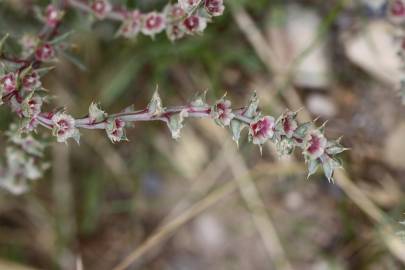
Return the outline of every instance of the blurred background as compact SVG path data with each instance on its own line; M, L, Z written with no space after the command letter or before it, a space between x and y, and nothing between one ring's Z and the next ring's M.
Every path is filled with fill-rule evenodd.
M342 155L345 171L339 173L335 184L329 184L321 172L307 179L305 165L299 152L292 158L278 158L272 146L265 146L262 157L258 148L247 143L244 135L238 150L228 131L207 120L188 120L179 141L172 140L168 128L162 123L140 123L128 131L129 142L111 144L103 131L82 131L81 145L51 143L46 156L52 165L45 177L34 183L29 193L17 197L0 190L0 269L113 269L132 253L133 263L128 269L196 269L314 269L405 269L405 249L383 232L387 225L395 231L401 231L400 221L405 219L405 109L396 89L403 73L398 55L397 29L386 20L386 1L370 0L305 0L271 1L227 0L224 15L214 19L203 34L185 38L173 44L161 33L154 41L144 35L133 41L113 37L118 25L110 21L95 22L90 16L70 9L61 31L73 30L71 56L61 57L54 71L45 77L44 84L54 97L54 106L66 106L69 113L79 117L85 115L91 102L96 100L107 112L116 112L132 104L143 109L158 84L164 106L184 104L198 91L208 90L208 100L214 101L226 92L235 107L243 106L254 89L261 98L260 108L266 113L277 116L287 108L294 110L305 108L299 116L329 120L326 133L329 138L343 137L343 144L352 149ZM14 37L41 29L31 10L31 4L47 5L48 1L1 0L0 5L0 32L8 32ZM162 9L168 0L125 0L112 2L147 11ZM4 134L14 117L4 105L0 110L0 149L3 154L6 138ZM76 56L74 63L67 59Z

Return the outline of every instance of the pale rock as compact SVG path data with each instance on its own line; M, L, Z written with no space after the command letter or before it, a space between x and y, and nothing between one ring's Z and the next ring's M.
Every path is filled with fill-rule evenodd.
M354 63L376 78L380 81L393 87L398 85L400 80L402 71L400 69L401 65L400 58L397 54L399 47L399 40L395 39L395 30L392 25L386 21L380 20L382 21L372 21L366 24L361 32L354 35L349 34L344 35L343 42L347 57Z
M206 214L199 217L195 222L193 227L193 231L196 239L198 243L207 255L219 254L223 249L226 241L225 236L225 231L223 226L215 216L208 214Z
M386 3L388 1L384 0L361 0L362 3L368 7L372 9L378 11L376 10L381 10Z
M317 38L319 29L322 22L322 18L317 12L312 9L305 8L301 6L293 4L287 8L287 23L286 28L288 35L291 59L301 58L305 51L305 56L297 63L291 63L295 65L294 83L299 86L312 88L327 89L330 83L331 66L330 59L327 54L326 40L317 41L316 45L312 47L313 43ZM306 50L311 47L310 51L306 51Z
M306 103L308 109L313 115L320 116L325 118L329 118L334 117L337 113L337 109L332 99L327 96L322 95L318 94L312 94L307 98Z
M292 191L287 194L284 199L284 202L286 206L289 210L299 210L304 204L304 200L301 193L294 191Z
M405 122L401 122L403 123L398 124L397 128L392 131L388 136L385 143L384 152L384 158L387 163L392 166L399 169L405 169Z

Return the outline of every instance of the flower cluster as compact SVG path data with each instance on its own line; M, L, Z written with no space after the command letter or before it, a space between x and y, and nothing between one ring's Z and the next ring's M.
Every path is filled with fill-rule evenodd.
M12 124L7 134L12 145L6 148L6 158L4 166L0 165L0 187L5 189L14 194L20 194L25 192L28 190L30 181L38 179L42 177L44 171L48 168L48 164L41 162L41 160L45 146L44 142L35 139L31 134L23 132L14 124Z
M259 101L255 93L251 98L247 106L236 110L231 109L231 101L223 97L210 106L205 100L205 94L200 95L187 105L168 108L163 107L161 99L157 91L156 91L147 107L142 110L135 110L130 107L121 112L109 115L100 108L96 103L92 103L89 108L89 112L87 117L76 119L64 112L59 112L55 114L43 113L39 116L39 124L52 129L53 133L58 142L66 142L67 139L72 138L78 142L80 137L78 129L104 129L108 137L113 143L126 140L125 129L130 123L142 121L161 121L166 123L173 137L178 140L185 118L212 118L220 127L229 127L234 139L238 144L243 129L247 127L249 141L259 146L260 150L267 141L272 141L276 145L280 155L290 155L296 148L300 148L308 166L308 177L317 171L318 166L322 166L328 180L333 182L333 171L342 166L336 155L346 150L340 143L340 139L334 141L327 140L324 134L324 126L316 128L313 122L299 124L296 119L297 112L287 111L276 119L271 116L263 115L258 109Z
M224 0L181 0L173 4L169 3L162 11L152 11L148 13L143 13L138 10L128 10L124 8L114 8L108 0L94 0L89 5L77 0L66 0L67 4L82 11L92 13L98 20L107 19L121 21L121 25L117 34L126 38L134 38L140 33L152 37L160 33L165 31L168 38L172 41L182 38L187 34L190 35L203 32L206 27L208 22L214 17L222 15L225 9ZM54 19L47 19L51 16L46 16L46 21L48 25L57 25ZM62 18L63 12L61 12L51 17ZM55 10L48 7L51 10Z
M270 142L275 144L280 156L292 154L295 149L300 149L308 166L308 176L312 175L321 165L328 180L332 182L334 169L342 167L336 156L347 149L340 144L340 140L330 141L324 135L324 125L317 128L313 122L299 124L296 119L297 112L287 111L277 118L264 114L258 109L259 99L254 93L246 106L233 110L231 101L225 95L211 104L207 103L204 92L198 95L186 105L170 107L164 107L157 90L143 110L135 110L132 106L114 114L108 114L96 103L90 104L87 116L82 118L75 118L62 109L54 110L49 112L43 111L43 105L47 100L47 91L42 87L41 78L53 68L40 66L49 63L57 57L56 52L68 48L63 43L70 33L60 34L56 31L65 13L59 6L49 5L41 17L46 25L45 32L37 36L25 35L20 39L21 51L20 58L8 57L3 49L7 36L0 40L0 105L6 103L20 120L19 126L13 125L8 134L14 146L7 149L7 169L0 169L0 185L16 193L25 191L30 180L38 179L46 167L37 161L43 154L43 145L30 134L38 132L40 126L50 130L56 141L66 143L71 139L80 142L80 129L97 129L104 130L110 140L114 143L127 140L126 130L136 122L153 121L161 121L167 125L174 139L179 139L186 118L204 118L211 119L221 127L229 129L235 142L239 144L243 129L248 129L247 135L249 142L259 146L261 153L263 144ZM75 0L65 0L66 3L81 10L91 12L99 19L109 18L123 21L119 33L127 37L135 37L138 33L153 36L165 30L170 39L175 40L187 34L193 34L203 31L211 17L221 15L224 10L223 0L181 0L176 4L168 4L162 12L152 12L144 14L137 10L131 11L115 9L107 0L95 0L88 4Z

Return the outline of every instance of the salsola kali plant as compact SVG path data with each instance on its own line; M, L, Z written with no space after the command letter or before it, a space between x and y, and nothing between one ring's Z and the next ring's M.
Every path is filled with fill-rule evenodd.
M105 131L109 139L114 143L127 140L125 130L135 122L146 121L161 121L167 124L173 138L178 139L186 118L208 118L213 120L221 127L229 128L234 141L238 144L243 129L248 129L248 140L261 148L268 140L275 144L280 155L290 155L296 147L301 151L308 166L308 176L314 174L319 166L323 168L326 178L332 182L334 169L342 167L336 155L346 150L340 143L340 139L336 140L328 140L324 135L324 125L318 128L314 122L298 123L296 118L298 112L287 111L277 118L262 114L258 108L259 100L254 92L247 105L241 108L231 108L231 102L225 95L212 104L208 104L203 93L196 95L194 99L182 106L164 107L157 90L144 110L136 110L131 106L118 113L108 114L96 103L90 104L87 116L82 118L74 118L64 109L58 109L48 112L42 110L43 104L48 102L48 92L41 83L42 77L52 69L51 65L61 51L69 47L65 44L67 33L59 33L58 29L68 6L94 15L95 19L109 19L123 21L118 31L118 35L128 38L133 38L140 33L153 37L164 30L171 41L189 34L202 32L212 17L221 15L224 11L223 0L181 0L176 4L168 4L162 12L142 13L138 10L127 10L121 7L113 7L107 0L95 0L90 3L76 0L65 0L59 5L50 5L40 14L45 25L38 35L23 35L19 42L21 49L20 55L11 55L5 50L6 36L0 41L0 85L1 103L6 104L17 117L19 124L13 123L7 133L10 143L6 150L6 164L0 169L0 186L12 192L18 194L27 190L31 180L39 179L48 165L41 161L44 151L45 143L39 132L39 127L49 129L58 142L65 143L71 139L79 143L81 129L100 129Z

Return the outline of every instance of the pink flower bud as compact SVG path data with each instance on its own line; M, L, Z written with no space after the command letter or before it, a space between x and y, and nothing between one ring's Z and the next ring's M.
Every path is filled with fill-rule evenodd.
M249 135L254 144L260 144L258 145L264 144L267 140L272 138L274 134L275 124L274 118L270 116L265 116L256 121L251 123L250 126Z
M8 94L17 90L17 76L13 73L9 73L5 75L0 79L1 87L1 89L6 93L4 94Z
M196 15L192 15L190 16L184 20L183 25L188 33L189 33L203 32L207 25L207 20L204 18Z
M320 157L324 152L327 145L327 140L322 133L318 130L311 130L307 135L305 139L304 146L304 154L305 156L310 158L311 159L316 159Z
M63 16L63 12L55 7L54 5L48 5L45 12L45 20L46 24L50 27L55 27L59 23Z
M136 36L140 32L142 25L141 16L142 18L141 13L137 10L135 10L135 11L127 13L126 18L123 23L120 29L119 30L118 34L123 36L127 38L132 38Z
M32 91L40 87L41 85L41 83L39 75L35 72L31 72L23 77L22 81L22 85L25 90L28 91Z
M92 3L91 7L96 17L103 20L110 11L111 13L112 7L109 1L107 0L96 0Z
M151 12L147 14L146 14L143 21L142 32L146 35L148 35L154 37L154 35L163 31L166 25L165 19L163 15L159 13L155 12Z
M208 13L213 16L219 16L223 14L225 8L223 2L223 0L205 0L204 6Z
M35 53L35 57L38 61L45 62L49 61L53 59L55 55L55 51L51 44L46 43L36 49Z
M66 142L67 139L75 136L75 134L77 131L75 127L75 121L73 117L64 113L58 112L52 117L53 127L53 135L57 137L57 141L60 142Z

